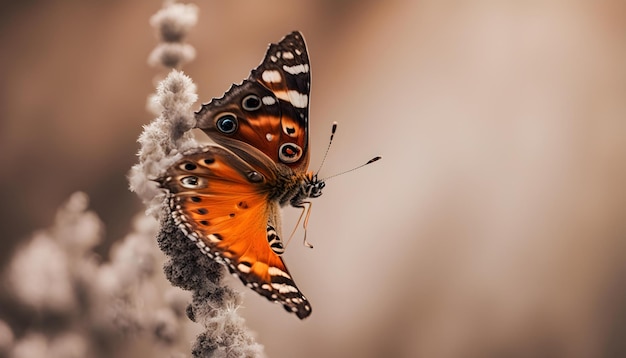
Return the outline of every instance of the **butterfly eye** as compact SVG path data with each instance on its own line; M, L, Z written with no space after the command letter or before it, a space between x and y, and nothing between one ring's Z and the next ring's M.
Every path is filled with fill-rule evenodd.
M282 162L290 164L295 162L299 160L302 154L302 149L298 145L291 143L284 143L279 149L279 158Z
M231 113L225 113L218 118L216 122L217 129L221 132L225 134L231 134L236 131L238 127L238 123L237 119L235 115Z
M245 97L244 97L242 101L242 106L245 110L249 111L253 111L259 109L261 106L261 101L259 97L255 95L249 95Z

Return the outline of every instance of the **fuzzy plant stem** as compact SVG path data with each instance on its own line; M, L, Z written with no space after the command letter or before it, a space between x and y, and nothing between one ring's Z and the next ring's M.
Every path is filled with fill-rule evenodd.
M174 69L159 85L156 97L159 104L163 109L160 116L145 127L140 139L139 163L132 168L129 177L131 188L147 203L147 212L158 216L161 224L157 239L162 251L167 254L169 259L165 266L165 274L172 284L192 292L192 302L187 310L188 318L205 326L205 332L200 335L193 349L193 356L198 357L263 357L262 345L255 343L243 320L236 312L242 301L240 295L224 284L222 280L225 268L202 253L189 238L184 235L174 223L164 194L153 180L161 175L182 156L181 152L198 145L188 132L192 128L193 112L191 108L196 99L195 86L189 77ZM187 129L181 134L180 128Z
M255 343L244 324L244 320L236 313L237 308L242 302L241 294L223 284L224 267L203 254L178 228L169 215L164 215L160 231L157 237L158 244L162 251L168 255L169 261L163 266L167 279L174 285L192 292L192 302L187 309L187 315L192 321L201 323L207 330L199 335L192 351L194 357L204 357L223 356L227 352L228 357L257 357L262 356L262 347Z
M157 239L160 248L169 257L164 267L167 279L174 285L192 293L192 301L186 310L188 318L202 325L205 330L197 338L192 351L193 357L264 357L263 347L254 340L237 311L242 301L241 295L223 283L225 267L215 262L201 252L190 239L186 237L174 223L165 194L154 181L179 160L187 150L200 147L189 131L195 126L193 107L197 99L195 83L187 76L174 68L158 86L157 92L152 98L151 109L159 115L145 127L139 138L140 148L138 155L139 161L131 170L129 176L130 188L146 203L147 213L160 219L160 227ZM191 25L195 23L196 6L171 3L150 20L160 35L162 42L151 56L152 62L156 59L169 68L180 67L193 51L187 50L188 46L181 43Z

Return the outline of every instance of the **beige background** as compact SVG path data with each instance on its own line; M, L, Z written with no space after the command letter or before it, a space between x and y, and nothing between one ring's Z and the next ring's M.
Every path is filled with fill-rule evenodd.
M333 120L340 123L335 143L322 174L331 175L380 154L384 161L330 181L323 197L315 201L308 235L316 249L310 251L294 241L286 254L288 266L313 305L314 315L302 322L249 291L243 313L270 357L614 357L626 355L626 3L622 1L385 1L285 1L199 1L200 19L188 41L197 49L197 59L184 68L197 84L202 102L221 95L232 83L241 81L262 58L267 44L298 28L308 40L313 76L311 112L312 168L319 164ZM146 57L157 42L147 20L160 7L159 3L116 1L31 1L0 5L0 198L3 236L0 245L3 266L16 244L34 230L51 224L56 208L75 190L85 190L107 226L108 241L101 254L128 230L133 215L143 209L136 197L126 190L126 172L135 161L136 137L151 118L145 110L146 99L161 72L146 65ZM288 223L298 213L287 210Z

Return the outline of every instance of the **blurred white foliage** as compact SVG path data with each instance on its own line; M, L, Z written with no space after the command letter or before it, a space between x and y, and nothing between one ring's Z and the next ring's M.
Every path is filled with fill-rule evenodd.
M70 312L76 304L71 278L72 273L69 267L69 257L61 245L48 235L40 233L35 236L28 246L15 255L9 267L9 282L17 299L33 308L40 310L47 310L63 312Z
M149 56L148 63L154 66L161 65L167 68L179 68L195 58L195 49L191 46L182 42L191 28L197 23L198 9L194 4L167 3L164 7L150 18L150 24L158 33L159 38L161 42L158 44Z
M224 268L203 255L174 228L164 220L161 228L155 219L163 214L164 195L154 181L187 150L199 146L189 131L196 125L192 106L197 100L196 87L189 77L175 69L158 85L151 109L160 115L145 127L140 137L139 163L132 168L129 174L130 188L145 202L149 216L141 215L135 218L131 232L111 248L108 262L103 262L94 250L102 241L104 226L96 214L88 210L88 196L82 192L74 193L58 211L54 225L50 229L37 232L13 257L2 277L7 296L3 303L11 306L12 315L0 324L0 354L14 358L31 357L71 358L76 357L130 357L139 352L146 357L183 357L189 350L189 339L185 334L189 315L207 330L198 337L191 354L199 357L216 356L263 357L263 347L255 342L237 311L241 303L241 295L221 283ZM167 2L163 9L151 19L151 23L159 32L162 42L150 56L168 68L176 68L194 57L194 49L182 43L188 31L197 21L197 8L193 5L185 5ZM168 285L162 273L164 256L154 243L158 232L160 244L175 250L166 267L169 280L176 274L173 283L193 292L193 298L191 306L189 293ZM188 253L201 259L188 261Z
M195 57L195 49L191 46L187 44L175 43L161 43L151 53L148 59L148 63L154 66L161 65L172 68L176 68L194 59Z
M4 321L0 320L0 356L5 356L9 350L10 350L14 343L14 335L12 330L10 326Z
M79 334L73 333L68 333L53 337L48 337L42 334L34 333L26 336L16 345L12 353L12 358L31 358L35 357L70 358L80 358L88 356L88 344L84 337Z
M0 353L9 352L11 357L48 357L57 358L116 355L122 358L135 345L145 341L159 343L148 350L152 356L167 357L177 352L177 345L188 350L188 340L181 326L187 322L180 302L190 299L188 294L168 286L161 273L163 255L156 246L154 239L159 225L152 217L138 216L135 220L133 230L111 249L110 261L102 263L93 250L102 239L103 225L95 213L87 210L88 198L85 193L75 193L60 209L52 228L40 231L14 255L3 276L9 302L19 312L10 324L0 323ZM101 350L102 341L111 343L108 353ZM19 319L20 314L29 317L29 321ZM26 332L19 336L13 332Z

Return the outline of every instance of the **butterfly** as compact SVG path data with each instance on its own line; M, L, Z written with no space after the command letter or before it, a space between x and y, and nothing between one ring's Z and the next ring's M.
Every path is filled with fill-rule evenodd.
M195 113L196 125L220 146L210 145L184 153L182 159L170 167L158 181L167 192L170 215L180 230L208 256L224 265L247 286L271 301L282 304L285 309L303 319L311 314L311 305L296 285L281 256L284 252L279 211L282 206L290 205L303 210L308 199L321 196L325 183L307 170L309 162L309 128L310 64L304 39L299 32L291 32L278 43L270 45L262 63L240 84L235 84L220 98L214 98Z

